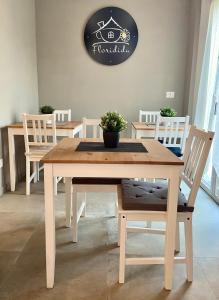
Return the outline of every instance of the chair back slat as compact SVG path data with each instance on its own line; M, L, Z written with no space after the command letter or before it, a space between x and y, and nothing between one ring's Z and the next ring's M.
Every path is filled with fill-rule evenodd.
M101 120L99 119L91 119L83 118L83 137L86 138L90 137L95 138L102 138L102 130L99 125Z
M194 206L196 197L206 163L212 142L214 134L213 132L206 132L198 129L194 126L191 127L188 138L186 142L185 151L183 156L184 166L181 176L181 180L185 182L190 189L188 200L188 206Z
M161 140L164 146L171 147L180 147L182 152L183 152L185 146L185 142L188 134L189 120L189 116L183 117L166 117L158 116L157 119L155 133L155 139L160 140Z
M160 114L160 111L147 111L139 110L139 122L152 123L156 123L157 119L157 118Z
M67 109L69 110L54 110L53 114L56 116L56 121L59 122L71 121L71 109Z
M31 146L40 147L44 146L46 147L50 147L55 145L56 143L56 126L55 115L53 114L37 115L23 114L23 125L24 131L25 147L26 153L30 153L30 148Z

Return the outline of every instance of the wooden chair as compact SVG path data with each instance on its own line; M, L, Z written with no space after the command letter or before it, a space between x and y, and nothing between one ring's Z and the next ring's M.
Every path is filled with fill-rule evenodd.
M33 179L36 183L39 170L39 163L42 158L56 143L56 128L55 115L53 114L37 115L23 114L23 121L24 135L25 145L26 167L26 195L30 195L30 184ZM32 175L30 167L32 161L33 165L33 172Z
M167 205L167 199L168 187L163 185L158 184L132 181L133 180L123 180L121 187L118 188L118 201L119 227L120 239L119 237L120 249L119 282L124 284L125 268L125 264L163 264L165 259L156 257L151 258L126 258L125 254L126 234L127 231L137 232L165 234L164 230L148 228L141 228L131 227L127 228L127 221L143 221L147 220L154 221L165 221ZM184 163L184 167L181 176L181 180L189 187L190 191L187 199L181 192L179 195L177 210L177 222L183 222L185 230L185 237L186 257L176 257L175 260L178 263L185 263L187 268L187 281L193 281L193 261L192 238L192 217L195 204L195 201L200 184L202 176L214 135L212 132L205 132L192 126L186 143L185 152L183 157ZM179 233L177 229L176 236L176 246L179 240Z
M55 114L56 118L56 121L59 122L71 121L71 109L67 109L69 110L56 110L52 113Z
M160 141L160 142L177 156L180 157L182 156L185 146L186 139L188 135L189 127L189 116L183 117L166 117L158 116L156 124L155 137L155 139Z
M71 210L72 205L72 225L73 243L78 241L78 223L81 216L85 216L86 210L86 192L113 192L117 193L117 185L121 183L121 179L109 178L73 178L72 181L73 194L72 199L72 203L68 200L71 198L67 196L66 201L67 201L66 206L66 226L69 227L71 226L71 214L69 213ZM99 125L100 123L100 119L91 119L83 118L83 138L89 137L93 136L95 138L102 137L102 131ZM84 198L80 206L78 204L77 193L84 193ZM115 204L116 214L117 212L117 200ZM68 183L66 181L66 186Z
M160 116L160 111L147 111L139 110L139 122L153 123L155 124L157 120L157 117Z

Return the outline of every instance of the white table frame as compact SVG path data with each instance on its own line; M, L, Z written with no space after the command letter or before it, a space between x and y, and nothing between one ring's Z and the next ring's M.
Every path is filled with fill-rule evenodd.
M8 134L9 152L9 156L10 176L10 187L12 192L16 191L15 190L16 184L16 171L15 152L15 136L18 135L23 135L24 137L24 131L23 127L8 127ZM79 137L82 137L83 125L82 123L78 125L73 129L63 128L57 128L56 131L56 136L61 137L71 137L69 138L75 137L76 134L79 134ZM48 130L48 135L49 133L49 128Z
M153 129L136 129L132 123L132 131L131 136L133 139L150 138L154 138L155 136L155 128ZM144 124L143 122L142 124Z
M71 177L103 177L126 178L165 178L169 179L169 186L168 201L166 221L165 250L164 262L165 274L165 278L164 287L171 291L172 285L174 258L176 225L178 194L179 178L182 166L183 165L172 165L168 164L164 165L154 164L106 164L84 163L48 163L44 163L44 178L45 200L45 222L46 244L46 270L47 288L53 288L54 284L55 268L55 254L56 250L55 233L55 205L53 191L53 176L59 176L66 177L66 197L72 197L71 188L72 188Z

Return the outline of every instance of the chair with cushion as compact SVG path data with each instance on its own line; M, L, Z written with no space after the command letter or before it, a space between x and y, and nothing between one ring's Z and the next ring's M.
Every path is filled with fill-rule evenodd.
M23 114L23 121L24 135L25 145L26 167L26 195L30 195L30 184L32 180L37 181L39 170L39 163L42 158L56 143L56 126L55 115L51 114L37 115ZM31 175L31 161L33 164L33 172Z
M126 258L125 252L126 236L126 231L165 234L165 230L147 228L127 227L127 221L143 221L147 220L154 221L165 221L165 217L167 208L167 202L168 186L164 184L145 182L139 182L132 180L122 180L121 187L118 187L118 204L120 243L120 255L119 278L119 283L124 283L125 269L125 264L164 264L163 258ZM181 179L188 187L190 191L187 198L179 191L177 211L177 224L183 221L185 230L185 237L186 257L179 257L175 258L178 263L185 263L187 268L187 280L192 282L193 276L192 231L192 217L196 198L199 187L212 142L213 136L213 132L205 132L192 126L187 140L183 157L184 165L181 175ZM179 234L178 229L176 232L176 242L177 242Z
M139 122L151 123L155 124L157 120L157 117L160 116L160 111L147 111L139 110Z
M65 200L67 201L66 206L66 215L67 217L66 222L66 226L70 227L72 222L72 225L73 242L78 242L78 223L81 216L85 216L86 206L86 192L113 192L117 193L117 185L122 183L120 179L110 178L73 178L72 181L73 195L72 200L72 204L69 201L69 197ZM91 119L83 118L83 137L85 138L89 137L98 138L102 138L102 130L99 125L100 123L100 119ZM84 193L84 198L80 206L78 204L77 193ZM72 221L71 220L71 216L69 208L71 208L72 205ZM117 214L117 201L116 199L115 208Z
M166 147L178 157L182 157L185 146L186 139L188 135L189 127L189 116L183 117L164 117L160 116L157 118L155 134L155 139L158 140Z
M71 121L71 109L66 109L68 110L54 110L53 114L56 116L56 121L59 122Z

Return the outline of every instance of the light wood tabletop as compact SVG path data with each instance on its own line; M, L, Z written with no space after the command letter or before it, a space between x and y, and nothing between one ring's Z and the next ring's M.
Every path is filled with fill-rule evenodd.
M43 157L42 162L45 163L73 163L106 164L146 164L169 165L183 165L183 161L178 158L170 151L157 141L155 140L144 140L146 141L131 139L121 139L120 142L134 142L138 141L144 145L148 152L147 153L131 152L95 152L75 151L77 147L81 141L86 142L92 141L101 142L101 139L89 139L69 138L65 138L49 152Z
M82 124L82 121L67 121L65 122L56 122L56 128L59 129L73 129ZM21 128L23 127L23 123L21 122L18 122L8 125L8 128ZM30 122L29 125L30 129L32 126L32 125ZM49 128L49 125L48 126Z
M155 130L155 128L156 124L154 123L155 124L150 123L149 125L149 123L139 122L132 122L132 126L137 130Z

